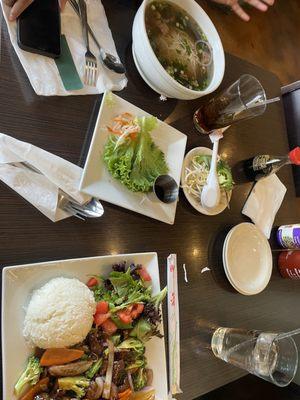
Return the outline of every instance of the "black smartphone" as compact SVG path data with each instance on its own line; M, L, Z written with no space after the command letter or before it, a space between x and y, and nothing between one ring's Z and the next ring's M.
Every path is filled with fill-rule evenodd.
M17 34L18 46L23 50L53 58L59 57L61 52L60 43L61 28L60 25L60 9L58 0L34 0L32 4L20 15L17 21Z

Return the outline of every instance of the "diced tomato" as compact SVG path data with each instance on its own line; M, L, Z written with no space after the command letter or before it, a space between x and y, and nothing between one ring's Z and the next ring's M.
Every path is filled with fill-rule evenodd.
M133 305L131 305L126 308L122 310L117 313L119 318L122 322L126 324L130 324L132 322L132 318L131 314L133 307Z
M105 314L108 313L109 309L109 306L108 302L104 301L101 301L97 303L96 308L96 315L97 313L101 314Z
M117 313L120 320L125 324L130 324L132 321L132 317L129 312L128 314L126 311L126 310L124 311L120 311Z
M102 327L104 331L107 335L113 335L117 330L118 329L114 322L109 318L102 324Z
M104 314L96 313L94 316L94 323L98 326L103 325L103 324L106 320L110 318L110 314L108 313Z
M143 312L144 308L144 304L138 303L136 305L135 303L131 312L131 315L133 319L135 319Z
M98 284L98 280L94 277L91 277L88 281L86 285L90 288L97 285Z
M148 282L146 281L151 281L151 277L147 271L145 267L143 267L137 270L137 271L143 281Z

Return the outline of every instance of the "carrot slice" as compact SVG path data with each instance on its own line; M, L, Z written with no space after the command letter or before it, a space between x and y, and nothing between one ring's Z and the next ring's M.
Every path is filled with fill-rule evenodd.
M132 393L132 390L130 389L128 389L122 392L118 393L118 399L121 400L128 400L130 397Z
M47 349L43 354L40 361L40 365L43 366L61 365L64 364L74 361L82 357L84 353L84 351L76 349L58 348L54 348L50 349Z
M49 383L49 378L47 377L40 380L23 396L22 396L20 400L33 400L36 395L46 390Z

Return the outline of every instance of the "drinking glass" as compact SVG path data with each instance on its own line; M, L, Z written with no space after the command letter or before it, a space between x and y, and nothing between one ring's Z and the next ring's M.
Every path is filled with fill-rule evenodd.
M218 95L202 106L195 112L193 118L195 126L199 132L206 134L210 134L213 130L226 128L239 121L249 119L259 115L263 114L266 108L266 96L265 91L258 79L251 75L247 74L243 75L228 88L223 91Z
M296 373L298 365L298 350L294 340L291 335L268 332L219 327L214 331L211 341L211 348L215 356L233 365L246 370L250 373L281 387L287 386L293 379Z

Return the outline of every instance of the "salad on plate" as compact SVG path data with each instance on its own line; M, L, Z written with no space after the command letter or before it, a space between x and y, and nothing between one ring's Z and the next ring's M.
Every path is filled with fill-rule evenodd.
M137 117L127 112L114 117L111 126L106 126L109 132L109 136L104 148L103 160L110 174L128 188L131 192L148 192L152 190L155 179L160 175L168 174L168 168L164 154L152 139L151 132L157 127L158 123L157 118L150 116Z
M147 364L145 353L145 343L155 336L161 338L160 328L161 320L161 304L167 292L166 287L154 297L152 293L151 277L143 265L123 262L113 265L109 277L91 276L86 285L78 280L60 277L50 280L42 287L34 292L27 308L24 324L24 336L35 348L28 360L27 365L15 385L15 396L22 400L52 400L56 399L67 400L81 399L88 400L155 400L155 390L152 386L153 372Z

